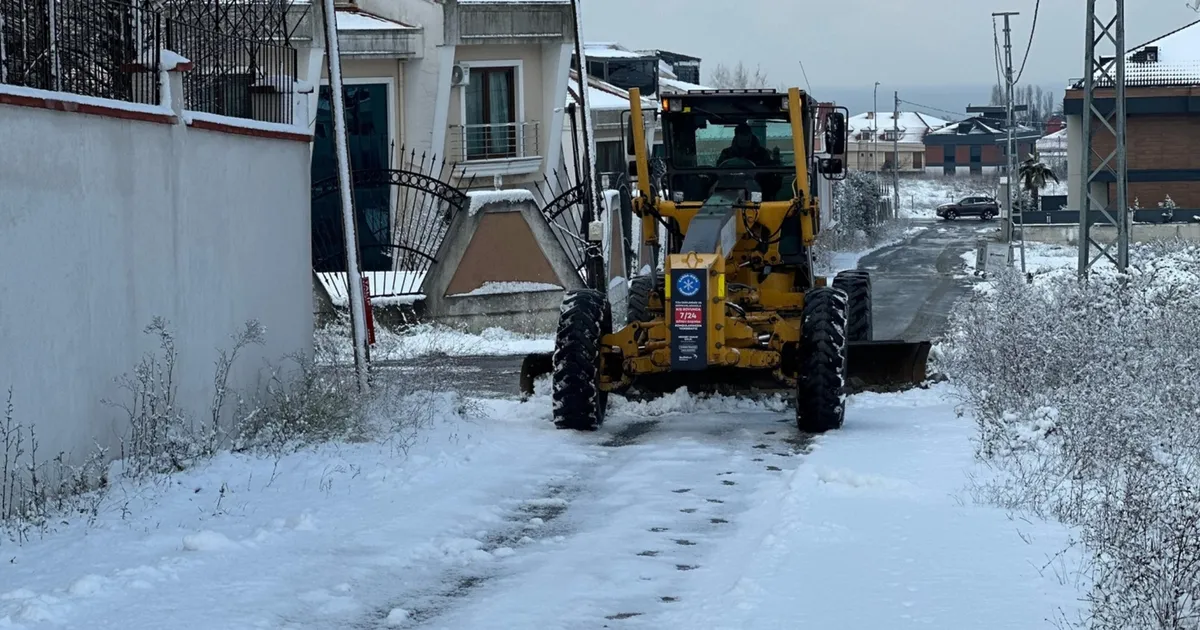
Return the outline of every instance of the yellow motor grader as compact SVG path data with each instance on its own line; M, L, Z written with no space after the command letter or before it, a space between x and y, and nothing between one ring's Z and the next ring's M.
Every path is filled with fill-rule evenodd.
M604 281L593 267L591 288L567 291L562 304L554 351L525 357L520 382L524 393L532 393L534 380L552 374L553 420L559 428L591 431L603 424L609 393L660 393L684 387L741 393L786 390L794 394L797 426L801 432L818 433L842 427L849 382L868 387L918 384L924 380L930 342L873 341L871 279L866 271L843 271L830 280L814 275L812 247L820 227L816 178L839 179L845 176L846 114L844 108L821 107L806 93L794 87L785 93L770 90L701 90L663 97L660 113L666 171L659 187L652 184L639 89L630 93L633 164L639 195L632 199L643 248L651 254L650 272L630 280L626 320L615 327ZM813 156L817 129L823 134L825 158Z

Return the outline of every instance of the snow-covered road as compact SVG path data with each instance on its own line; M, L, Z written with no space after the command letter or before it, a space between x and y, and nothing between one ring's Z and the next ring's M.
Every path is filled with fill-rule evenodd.
M1077 595L1040 568L1066 538L1058 527L1014 523L997 511L972 505L963 490L971 462L971 420L955 416L946 385L899 394L852 396L844 430L810 440L796 435L791 413L783 404L674 395L648 403L615 402L610 419L598 434L580 434L553 429L548 398L481 401L483 411L465 420L447 413L406 456L380 445L342 445L271 460L229 455L154 487L119 486L110 492L93 527L77 520L23 546L0 546L0 628L188 629L401 627L461 629L912 627L1034 628Z

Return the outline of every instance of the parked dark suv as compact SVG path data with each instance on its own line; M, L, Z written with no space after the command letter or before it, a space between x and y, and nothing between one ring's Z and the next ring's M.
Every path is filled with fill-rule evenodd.
M988 221L999 214L999 204L992 196L970 196L962 199L955 203L941 205L936 208L936 215L946 220L952 220L959 217L976 216Z

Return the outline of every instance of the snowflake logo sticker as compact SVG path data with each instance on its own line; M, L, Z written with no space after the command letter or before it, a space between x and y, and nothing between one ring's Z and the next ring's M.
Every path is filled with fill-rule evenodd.
M701 288L701 283L699 277L692 273L686 273L679 276L676 287L679 293L685 297L693 297L697 295Z

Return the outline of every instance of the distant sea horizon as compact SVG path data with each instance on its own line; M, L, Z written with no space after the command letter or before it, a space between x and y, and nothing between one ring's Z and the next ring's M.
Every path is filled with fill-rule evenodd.
M993 84L959 85L952 86L890 85L881 83L878 89L878 111L892 111L894 103L894 92L898 90L901 101L901 111L919 111L952 121L966 116L966 108L971 105L988 105ZM852 116L873 110L873 83L863 87L847 86L828 86L812 85L812 91L819 101L832 101L847 108ZM1061 85L1048 84L1040 86L1045 90L1054 90L1056 100L1061 100L1065 82ZM919 106L911 105L916 102Z

